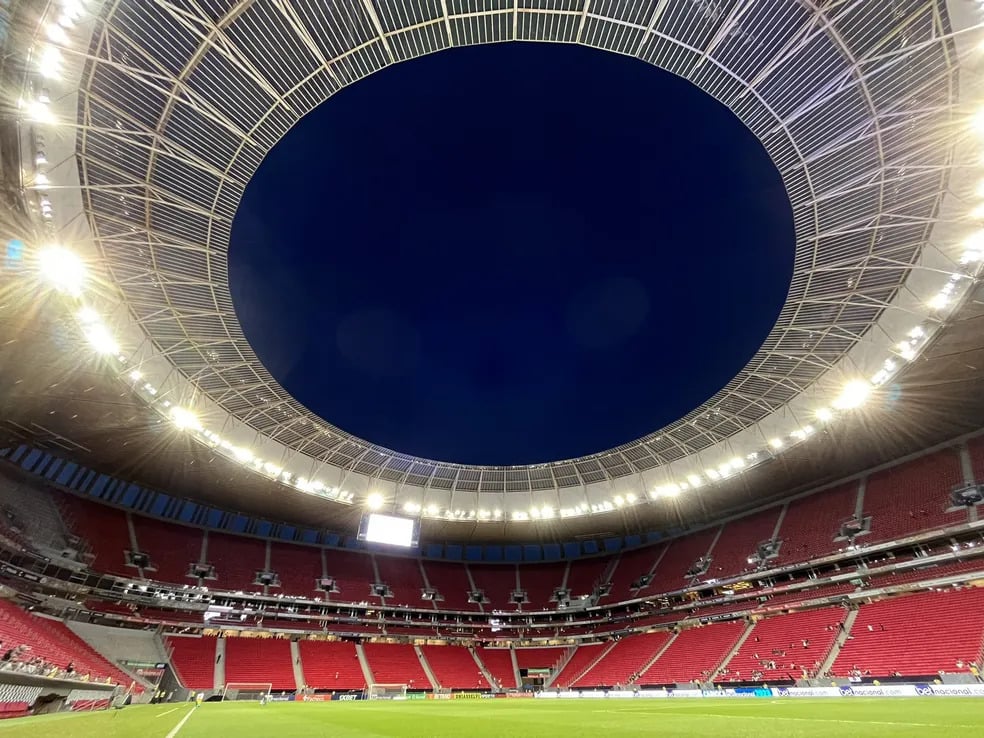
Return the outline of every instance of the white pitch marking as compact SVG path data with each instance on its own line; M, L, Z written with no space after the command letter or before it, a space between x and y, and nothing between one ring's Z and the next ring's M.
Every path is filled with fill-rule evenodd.
M155 717L161 717L167 715L176 711L180 708L176 707L159 714Z
M166 738L174 738L193 713L196 708L192 707L175 727L167 734Z

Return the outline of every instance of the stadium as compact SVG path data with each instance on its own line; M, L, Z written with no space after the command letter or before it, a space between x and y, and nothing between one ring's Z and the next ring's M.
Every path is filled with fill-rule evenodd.
M5 247L0 276L0 731L12 737L57 729L69 736L348 735L400 736L609 735L971 735L984 729L984 157L984 2L963 0L2 0L0 159ZM359 424L384 371L359 390L319 366L338 415L298 393L258 344L234 273L244 248L234 226L284 143L312 119L399 70L423 70L421 79L397 78L376 115L409 127L407 106L449 59L461 79L480 78L478 46L493 64L517 47L537 49L517 69L575 50L682 84L750 135L778 176L791 224L790 273L767 327L724 380L662 424L637 385L575 388L562 413L533 392L523 396L528 433L504 431L532 464L477 464L400 440L427 435L391 401L378 428ZM687 292L716 320L741 320L764 285L744 270L714 284L709 270L687 275ZM346 208L308 198L309 178L347 180L343 170L316 173L295 153L275 199L303 216L334 223ZM694 340L658 348L660 360L693 374L725 348L698 331L699 314L675 314L670 304L662 317ZM553 427L618 426L587 454L530 450L545 418ZM359 223L370 268L391 259L368 234L388 227L387 185L369 175L379 222ZM608 339L621 323L590 319L595 349L657 374L648 355L619 354ZM419 346L386 325L403 349L358 354L395 372ZM696 257L710 263L752 248L737 237ZM339 327L339 345L362 347L357 333L376 323ZM615 417L634 405L643 412L644 433ZM465 156L480 162L483 136L466 134ZM714 295L727 285L741 300L722 309ZM344 290L322 274L324 303ZM704 140L702 165L725 154ZM263 315L288 342L300 333ZM353 143L360 168L377 155ZM277 283L278 300L305 291ZM535 362L519 348L505 363ZM412 294L445 290L437 278ZM315 137L299 148L315 162ZM449 431L463 437L475 416Z

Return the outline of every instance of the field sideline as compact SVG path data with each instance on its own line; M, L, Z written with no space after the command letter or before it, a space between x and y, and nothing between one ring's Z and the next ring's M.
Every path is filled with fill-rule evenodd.
M0 738L25 738L42 734L68 738L209 738L220 736L248 738L319 736L335 738L365 737L448 738L550 737L683 736L722 734L731 737L863 736L978 736L984 733L984 698L920 698L898 699L852 698L816 700L722 700L636 701L594 700L565 701L373 702L295 703L207 703L197 710L188 704L129 707L119 711L48 716L0 721Z

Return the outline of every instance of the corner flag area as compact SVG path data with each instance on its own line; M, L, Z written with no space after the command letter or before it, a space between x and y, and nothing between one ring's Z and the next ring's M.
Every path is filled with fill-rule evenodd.
M276 703L262 706L257 703L208 703L197 709L188 704L144 706L87 714L61 714L0 722L0 738L25 738L43 734L56 734L63 738L211 738L215 736L299 738L309 736L354 737L459 738L464 735L479 738L526 736L569 738L576 736L638 736L658 734L665 737L722 734L760 738L802 736L830 738L858 736L980 736L984 730L984 699L872 699L861 698L842 700L752 700L725 702L623 702L595 700L544 703L540 701L396 702Z

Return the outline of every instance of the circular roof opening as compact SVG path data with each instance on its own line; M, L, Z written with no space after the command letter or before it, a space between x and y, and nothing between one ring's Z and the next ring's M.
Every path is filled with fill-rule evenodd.
M268 370L298 400L340 429L397 451L444 461L484 464L524 464L581 456L628 442L679 418L720 390L751 358L775 323L789 287L794 254L793 215L779 175L760 143L728 109L685 80L635 60L573 46L510 44L457 49L388 68L338 93L302 120L271 152L248 187L234 222L230 252L230 287L245 335Z

